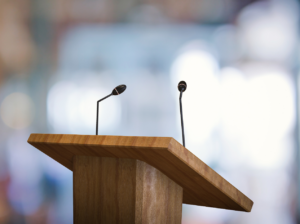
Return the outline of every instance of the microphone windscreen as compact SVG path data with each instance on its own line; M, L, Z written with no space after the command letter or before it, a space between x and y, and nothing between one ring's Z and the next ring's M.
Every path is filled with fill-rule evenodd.
M116 87L115 87L112 92L113 95L119 95L125 91L126 89L126 85L120 85Z
M182 90L183 92L187 89L187 85L185 81L180 81L178 85L178 89L181 93Z

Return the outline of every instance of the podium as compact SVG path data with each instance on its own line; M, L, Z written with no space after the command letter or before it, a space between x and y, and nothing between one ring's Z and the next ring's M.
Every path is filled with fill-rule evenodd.
M182 203L195 205L250 212L253 206L253 202L187 149L171 137L144 137L122 136L79 135L59 134L31 134L28 140L29 143L73 172L74 224L177 224L181 223L182 211Z

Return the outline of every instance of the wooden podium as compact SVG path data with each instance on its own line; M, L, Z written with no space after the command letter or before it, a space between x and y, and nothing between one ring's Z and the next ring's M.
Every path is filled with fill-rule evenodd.
M54 134L31 134L27 142L69 169L73 171L74 224L153 224L181 224L182 210L182 203L203 206L250 212L253 205L252 201L174 139L170 137L142 137L120 136L78 135Z

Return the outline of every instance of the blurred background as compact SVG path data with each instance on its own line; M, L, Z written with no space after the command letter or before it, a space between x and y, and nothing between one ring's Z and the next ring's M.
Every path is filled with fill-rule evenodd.
M99 122L99 135L155 136L170 136L182 143L179 113L179 93L176 87L179 81L186 80L188 87L183 96L183 111L186 135L186 147L255 202L251 213L184 205L182 224L289 224L300 223L299 182L300 177L298 91L299 61L299 2L295 0L267 0L263 1L245 0L121 0L0 0L0 224L73 224L72 172L48 157L27 143L30 133L95 134L96 114L96 101L110 93L116 85L127 84L127 91L120 96L110 98L100 103Z

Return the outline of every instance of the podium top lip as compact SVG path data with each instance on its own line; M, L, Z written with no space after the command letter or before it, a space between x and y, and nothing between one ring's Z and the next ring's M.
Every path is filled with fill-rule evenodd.
M250 212L254 203L251 200L232 185L191 152L171 137L156 137L134 136L93 135L55 134L42 134L32 133L27 142L32 145L72 171L72 159L74 155L107 157L115 157L137 159L146 162L158 169L178 184L183 187L183 203L210 207L223 208L233 210Z

